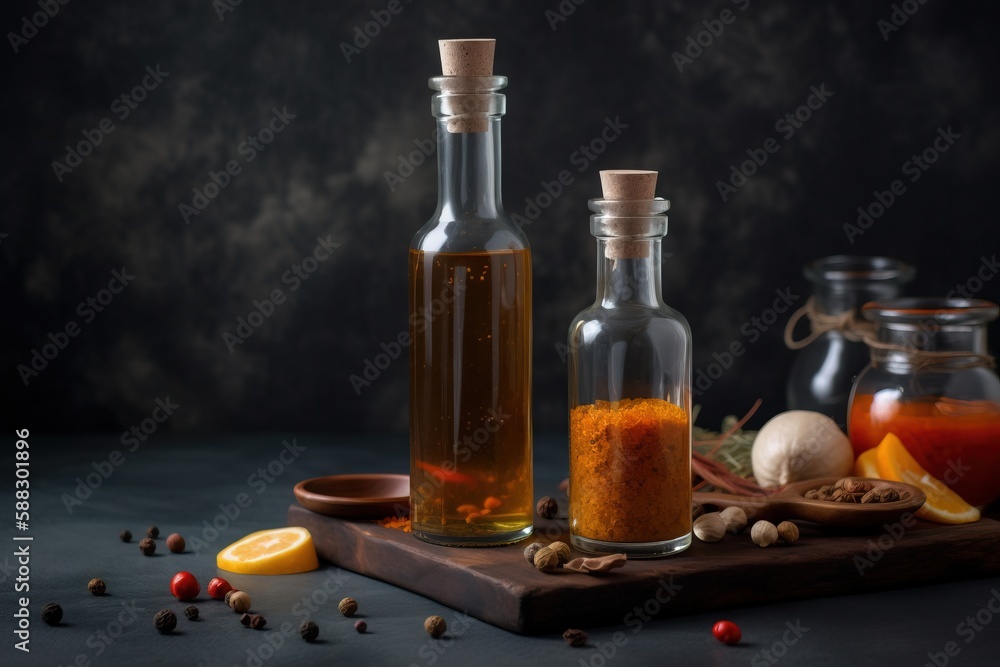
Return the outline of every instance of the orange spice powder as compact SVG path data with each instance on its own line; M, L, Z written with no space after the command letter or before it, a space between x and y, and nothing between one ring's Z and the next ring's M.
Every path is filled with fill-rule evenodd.
M572 533L589 539L620 543L660 542L681 537L691 532L691 455L689 418L683 409L665 400L655 398L623 399L617 402L599 401L592 405L581 405L572 409L570 415L570 455L569 514Z
M411 520L407 517L387 517L376 522L381 527L398 530L408 533L412 532Z

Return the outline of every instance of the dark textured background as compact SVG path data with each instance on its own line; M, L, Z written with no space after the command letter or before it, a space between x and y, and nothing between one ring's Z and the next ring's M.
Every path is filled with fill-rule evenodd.
M585 2L553 30L545 13L559 2L403 2L404 9L348 64L339 46L388 2L244 2L220 19L211 3L84 3L64 5L16 54L5 39L5 160L0 252L3 424L41 431L122 430L150 415L159 397L181 404L164 428L200 432L275 429L402 431L407 425L407 365L404 354L357 396L348 378L407 326L405 249L435 206L436 172L431 160L391 191L383 175L433 130L426 79L439 72L437 38L494 35L498 40L496 71L510 77L504 132L504 194L508 213L524 214L525 200L567 168L576 180L526 229L534 250L536 430L564 428L566 371L556 348L574 314L594 299L594 256L586 200L599 194L598 169L630 167L660 170L659 193L673 202L664 273L664 299L687 316L694 332L696 369L742 336L740 326L772 304L776 288L808 294L799 267L810 259L832 253L889 254L916 264L920 273L910 293L943 294L973 275L998 246L995 196L999 149L997 4L929 1L885 41L876 23L893 12L889 2L750 2L743 12L734 2ZM785 375L793 357L780 342L782 319L700 398L706 426L764 397L761 419L782 409ZM949 125L962 137L852 246L841 227L901 174L901 165ZM782 147L727 203L720 199L715 183L770 136ZM15 369L72 319L83 329L26 388ZM289 298L232 354L222 336L276 287ZM116 128L61 184L50 166L106 116ZM233 158L244 170L187 226L177 209ZM330 233L342 247L293 293L281 276ZM252 163L243 163L237 146L266 124L274 106L297 116ZM737 17L680 73L670 56L728 7ZM137 278L88 325L76 305L106 286L113 270L124 267ZM773 126L822 84L834 94L794 136L785 140ZM629 126L582 174L570 154L598 135L607 116ZM157 64L170 75L121 121L111 104ZM16 32L35 3L5 3L0 27ZM1000 280L986 282L978 296L998 300Z

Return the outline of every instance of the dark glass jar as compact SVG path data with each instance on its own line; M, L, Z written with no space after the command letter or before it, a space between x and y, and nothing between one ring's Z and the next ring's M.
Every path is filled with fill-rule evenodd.
M1000 497L1000 384L992 358L987 353L987 323L997 318L1000 307L984 300L925 298L888 300L864 305L862 315L875 323L876 336L870 343L870 363L857 377L851 399L849 435L857 455L878 445L888 432L896 435L924 470L941 480L972 505L985 505Z
M787 385L787 409L792 410L810 410L828 415L842 428L846 428L848 404L854 378L868 362L870 352L861 338L872 327L857 316L859 308L868 301L893 298L899 295L902 285L913 279L916 270L911 266L893 258L838 255L818 259L804 266L803 274L814 285L814 293L808 304L789 320L784 339L789 348L799 350L791 370ZM802 315L809 315L813 333L799 341L792 340L792 331Z

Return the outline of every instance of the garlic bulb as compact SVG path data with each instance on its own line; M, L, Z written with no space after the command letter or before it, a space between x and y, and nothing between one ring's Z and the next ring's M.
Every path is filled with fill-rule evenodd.
M853 469L854 455L850 441L831 418L818 412L796 410L778 414L766 423L760 430L752 446L751 458L753 473L758 483L765 488L772 488L800 480L830 476L844 477Z

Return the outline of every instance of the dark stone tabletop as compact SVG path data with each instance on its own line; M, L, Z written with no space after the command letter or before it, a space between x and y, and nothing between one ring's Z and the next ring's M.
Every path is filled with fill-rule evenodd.
M30 436L30 518L28 531L16 531L13 520L5 530L9 542L0 559L5 644L0 650L0 664L91 665L423 665L663 665L847 665L996 665L1000 645L1000 577L867 594L817 599L612 627L590 628L587 647L570 649L559 636L524 637L506 632L410 592L325 564L311 573L271 577L229 574L216 569L215 555L222 547L255 530L283 526L295 482L333 472L406 471L406 437L316 436L288 434L186 438L154 434L131 451L114 436L81 438ZM207 598L205 584L219 574L252 595L254 606L269 622L264 631L247 630L224 604ZM565 447L561 437L540 437L536 443L536 495L554 489L565 474ZM170 577L179 570L192 571L202 584L199 621L188 621L168 589ZM17 597L29 596L30 655L15 649ZM711 625L725 617L741 625L744 641L734 648L713 639ZM359 635L336 608L346 595L357 599L369 632ZM165 607L179 615L177 632L167 637L153 629L153 615ZM431 640L423 629L423 620L434 613L443 616L451 629L444 640ZM161 528L155 557L143 557L136 545L151 523ZM20 576L15 548L29 545L28 593L14 593ZM41 607L48 602L60 602L65 612L62 625L52 628L40 622ZM321 641L308 645L297 634L299 624L308 618L319 624ZM184 554L170 554L163 538L174 531L186 536L189 546ZM107 595L95 598L86 591L92 576L106 580ZM135 537L123 544L117 535L128 527Z

